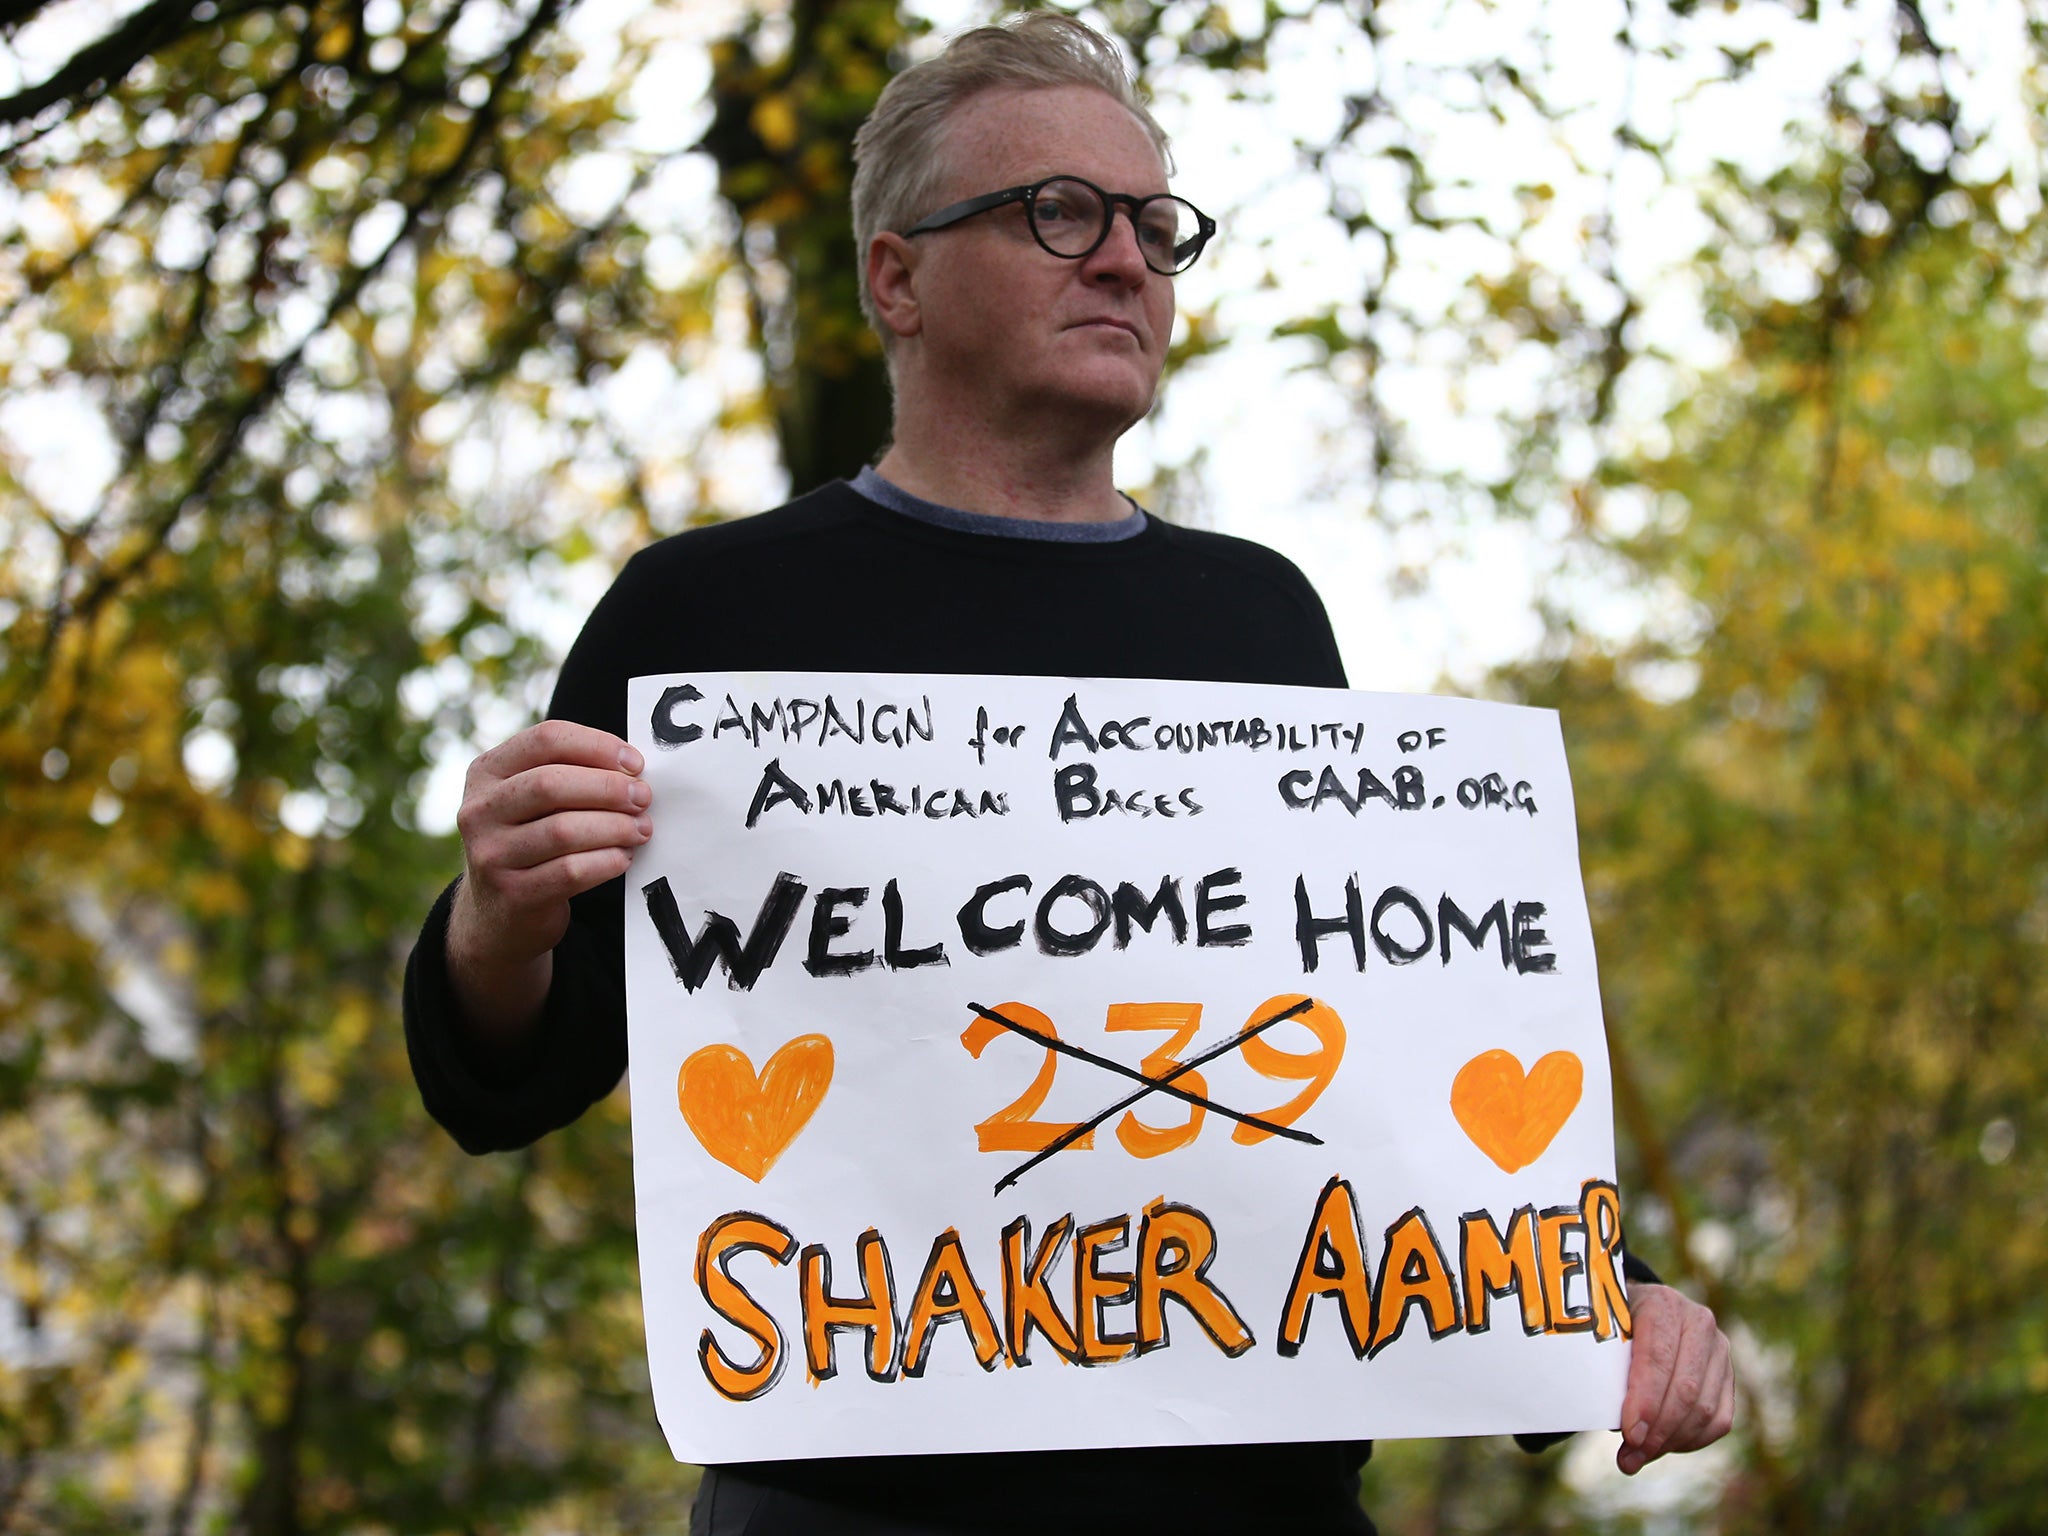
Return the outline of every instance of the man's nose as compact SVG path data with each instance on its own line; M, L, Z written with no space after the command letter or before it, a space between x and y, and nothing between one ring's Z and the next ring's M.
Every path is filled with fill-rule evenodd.
M1143 257L1133 211L1120 207L1113 210L1110 228L1103 242L1089 259L1089 277L1096 282L1137 287L1152 273Z

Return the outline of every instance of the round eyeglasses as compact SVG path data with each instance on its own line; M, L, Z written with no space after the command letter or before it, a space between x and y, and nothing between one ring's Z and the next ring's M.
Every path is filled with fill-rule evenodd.
M1077 260L1095 253L1108 239L1117 208L1128 211L1141 255L1149 269L1162 275L1178 274L1192 264L1217 229L1215 222L1184 199L1166 193L1141 198L1122 193L1110 193L1078 177L1057 176L968 199L934 212L904 233L913 236L942 229L984 212L1015 203L1024 204L1030 229L1040 247L1055 256Z

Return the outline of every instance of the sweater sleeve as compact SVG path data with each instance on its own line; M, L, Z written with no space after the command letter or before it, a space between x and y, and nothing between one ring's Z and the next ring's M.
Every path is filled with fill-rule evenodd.
M403 999L407 1051L426 1109L471 1154L520 1148L574 1120L615 1086L627 1062L622 969L615 951L607 965L602 923L573 920L554 956L554 976L537 1040L523 1060L494 1068L472 1058L462 1049L456 1027L461 1011L447 973L446 942L449 913L459 881L451 884L431 908L407 965Z
M573 1121L615 1087L627 1064L627 1034L623 968L623 879L615 879L571 899L571 924L554 952L551 986L537 1038L521 1060L495 1063L478 1062L461 1046L460 1007L448 975L446 942L450 910L459 881L451 884L431 908L407 965L403 997L405 1035L414 1076L428 1112L470 1153L517 1149ZM633 627L644 608L632 561L585 624L561 671L547 714L625 735L625 686L635 649Z

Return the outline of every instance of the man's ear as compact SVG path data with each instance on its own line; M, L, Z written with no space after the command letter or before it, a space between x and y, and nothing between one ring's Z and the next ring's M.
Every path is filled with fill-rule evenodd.
M898 339L913 336L921 331L921 317L915 283L918 252L902 235L885 231L874 236L868 248L866 278L878 318Z

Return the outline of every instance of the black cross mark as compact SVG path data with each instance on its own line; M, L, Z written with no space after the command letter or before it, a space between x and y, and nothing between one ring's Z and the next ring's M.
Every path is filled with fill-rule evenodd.
M997 1195L1032 1169L1099 1127L1103 1122L1158 1091L1278 1136L1316 1145L1323 1144L1318 1136L1241 1112L1173 1084L1177 1078L1241 1046L1245 1042L1273 1026L1299 1016L1314 1006L1314 999L1305 998L1290 1007L1245 1028L1224 1041L1175 1067L1157 1078L1054 1037L1049 1037L972 1001L968 1007L978 1015L1047 1048L1144 1084L1138 1091L1114 1103L1090 1119L1069 1129L1005 1176L994 1187Z

